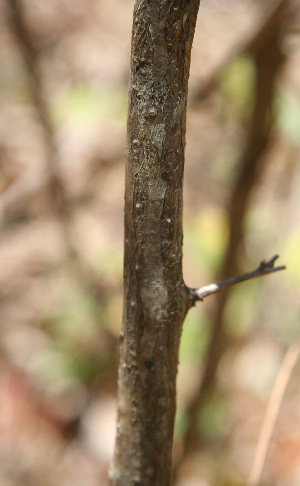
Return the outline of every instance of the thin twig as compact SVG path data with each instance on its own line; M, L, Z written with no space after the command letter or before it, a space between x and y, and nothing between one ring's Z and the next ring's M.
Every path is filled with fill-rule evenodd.
M282 270L286 269L285 265L274 267L274 262L278 259L279 255L275 255L269 261L263 260L257 269L251 272L242 274L242 275L225 280L215 284L211 284L197 289L191 289L194 301L203 301L207 297L218 292L225 287L229 287L238 283L272 273Z
M260 433L254 459L248 482L248 486L257 486L260 482L267 455L268 453L276 422L282 402L285 391L291 375L300 355L300 339L297 339L297 341L293 342L288 349L283 360L282 364L276 379L269 401Z

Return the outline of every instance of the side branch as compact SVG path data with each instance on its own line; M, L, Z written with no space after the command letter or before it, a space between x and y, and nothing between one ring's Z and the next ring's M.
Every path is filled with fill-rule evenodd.
M251 272L245 273L239 276L228 279L215 284L211 284L197 289L191 289L192 296L194 302L199 301L203 301L207 297L218 292L225 287L229 287L238 283L272 273L282 270L287 268L283 265L274 268L274 262L278 259L279 255L275 255L268 261L264 260L261 262L258 268Z

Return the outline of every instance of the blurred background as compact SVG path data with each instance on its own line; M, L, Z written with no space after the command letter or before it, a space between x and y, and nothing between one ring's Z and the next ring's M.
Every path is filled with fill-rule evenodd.
M122 306L123 206L127 92L133 0L0 0L0 405L0 486L106 486L108 468L114 444L118 351ZM175 429L174 458L174 483L178 486L234 486L247 484L270 394L287 348L298 340L300 319L300 2L289 0L202 0L192 53L188 111L184 201L184 278L189 287L198 287L257 268L261 260L280 254L279 264L286 264L288 270L238 285L230 291L209 298L190 311L183 329L178 380L178 410ZM283 398L269 454L263 472L262 484L280 486L300 484L300 364L293 371Z

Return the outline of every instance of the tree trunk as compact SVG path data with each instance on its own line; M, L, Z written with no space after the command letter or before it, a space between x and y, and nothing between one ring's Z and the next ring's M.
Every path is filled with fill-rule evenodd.
M125 486L141 484L145 486L166 486L170 484L171 457L176 400L176 380L179 344L182 324L189 308L193 303L191 291L185 286L182 275L182 190L185 142L187 91L190 61L190 54L200 0L136 0L133 23L128 117L125 204L124 306L120 350L117 433L115 451L110 477L111 486Z

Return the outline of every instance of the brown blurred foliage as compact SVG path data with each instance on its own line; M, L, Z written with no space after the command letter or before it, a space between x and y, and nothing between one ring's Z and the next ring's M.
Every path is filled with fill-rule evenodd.
M133 0L0 0L0 320L0 482L2 486L107 485L107 470L113 445L118 339L122 307L123 190L127 92ZM192 55L185 172L184 269L186 283L194 288L255 267L260 261L278 252L288 271L241 285L221 297L214 297L192 310L184 327L178 381L178 412L174 450L176 484L183 486L246 485L268 397L286 348L299 334L300 256L300 165L300 19L298 2L215 0L202 0ZM284 398L263 478L265 484L281 486L299 484L300 458L299 368L295 370ZM286 10L274 19L271 14L281 2ZM206 372L208 385L203 392L201 378Z

